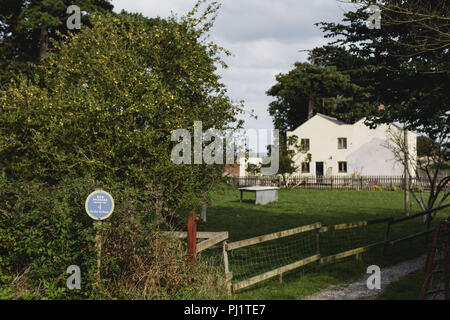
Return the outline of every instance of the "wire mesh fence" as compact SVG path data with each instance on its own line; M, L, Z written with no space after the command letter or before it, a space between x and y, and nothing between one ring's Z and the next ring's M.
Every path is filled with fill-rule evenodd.
M241 248L230 251L229 258L230 263L229 267L233 274L233 281L238 282L293 263L314 255L316 251L315 244L315 231L309 231L284 238Z
M379 226L375 225L365 225L367 226L362 226L340 230L334 230L330 232L324 232L320 234L320 252L322 257L331 256L354 249L368 246L374 243L377 243L384 240L384 232L380 232Z
M432 210L428 212L424 212L408 217L395 219L391 217L374 220L328 226L323 226L319 223L239 241L226 244L224 248L224 261L226 273L230 273L229 284L233 291L241 289L278 275L281 277L283 273L312 263L323 264L356 256L374 247L387 248L411 240L415 241L418 237L425 236L430 232L430 225L426 225L427 230L423 231L424 227L423 223L418 224L413 221L450 206L450 204ZM401 229L394 226L400 224L404 225Z
M197 234L201 238L209 238L209 240L202 240L204 244L208 243L208 250L202 251L202 258L208 259L211 267L224 270L228 292L236 291L273 277L278 276L282 279L284 273L304 266L303 270L314 268L314 264L317 266L338 261L346 261L355 256L356 257L374 247L381 247L384 255L385 250L394 247L404 250L406 246L426 246L428 242L428 236L432 231L433 225L428 223L424 224L423 217L430 217L438 211L448 208L449 204L407 217L395 218L391 217L327 226L323 226L320 222L313 224L233 242L228 242L228 232L206 232ZM203 245L199 241L197 249ZM432 278L431 285L435 285Z

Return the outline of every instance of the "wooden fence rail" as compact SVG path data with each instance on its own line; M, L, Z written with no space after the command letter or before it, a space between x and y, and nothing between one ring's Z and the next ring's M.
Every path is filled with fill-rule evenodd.
M320 222L283 231L264 235L234 242L226 243L229 236L228 232L196 232L195 225L195 214L191 214L189 219L190 223L194 228L188 228L188 232L166 232L169 234L178 238L189 238L189 251L193 264L196 260L195 254L216 246L221 243L222 249L226 283L229 295L234 291L248 287L257 283L279 275L281 281L283 273L293 270L312 263L319 265L336 261L345 258L353 256L358 256L372 248L378 246L383 246L383 254L386 249L404 241L427 235L432 231L428 222L426 226L427 230L423 232L416 233L399 239L391 240L390 233L393 225L423 216L430 215L440 210L450 207L450 203L440 207L415 214L407 217L395 218L391 217L327 226L323 226ZM232 284L233 274L230 269L228 253L234 250L303 233L312 231L315 231L315 254L311 256L277 268L238 282ZM384 240L361 247L349 250L325 257L321 257L320 238L320 234L334 231L358 228L381 223L387 223ZM204 241L196 242L197 238Z
M321 223L316 223L309 225L300 227L288 230L270 234L260 236L240 241L227 244L227 250L229 251L248 246L273 240L282 238L309 231L321 228Z
M427 225L427 230L398 239L390 240L390 233L392 225L423 216L428 215L443 209L450 207L450 204L422 212L406 217L395 219L392 217L328 226L322 226L320 222L313 224L279 232L230 243L224 242L223 247L226 280L229 293L248 287L257 283L279 275L281 280L283 273L290 271L314 262L318 265L331 262L352 256L358 256L374 247L383 246L383 254L388 247L391 247L400 242L414 239L432 232ZM236 283L232 284L233 274L229 266L228 252L241 248L298 234L314 230L316 231L315 246L316 254L298 261L289 264ZM384 240L361 247L349 250L325 257L321 257L319 242L319 238L321 233L362 227L382 223L387 223Z
M307 258L273 270L269 271L257 276L251 278L247 280L242 281L232 285L232 290L235 291L239 290L257 283L276 276L282 276L283 273L293 270L313 262L320 260L320 255L317 254Z
M356 256L367 251L372 248L380 245L385 244L385 241L380 241L382 242L377 242L366 246L357 248L333 255L325 257L320 259L320 264L322 264L335 261L341 259L356 255Z
M428 210L412 215L400 218L394 219L392 223L393 224L399 223L407 220L414 219L414 218L427 215L432 214L440 210L450 207L450 204L446 204L439 207Z
M230 233L226 232L196 232L196 239L202 239L203 241L196 243L196 253L199 253L203 251L213 247L222 242L228 239ZM175 231L173 232L165 232L175 237L181 239L188 239L188 232L179 232Z
M341 224L330 226L325 226L321 228L319 232L323 233L324 232L339 230L343 230L348 229L361 227L375 224L387 222L391 220L391 218L380 218L382 219L377 219L365 221L361 221L352 223Z

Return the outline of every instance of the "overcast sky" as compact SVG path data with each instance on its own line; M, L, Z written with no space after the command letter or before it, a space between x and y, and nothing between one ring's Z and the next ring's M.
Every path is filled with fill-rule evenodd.
M244 117L246 129L273 129L272 119L268 113L268 105L273 100L264 93L275 84L275 74L288 72L296 61L306 61L307 54L298 52L299 50L310 49L328 43L320 29L313 24L321 21L336 22L341 21L345 9L343 4L335 0L221 0L222 6L215 24L211 32L211 39L218 44L231 51L233 55L225 59L229 69L219 71L227 87L231 98L236 101L244 100L246 111L253 110L258 119L253 119L248 116ZM116 13L124 9L129 12L138 12L148 17L167 17L173 12L180 16L185 15L195 4L196 0L112 0Z

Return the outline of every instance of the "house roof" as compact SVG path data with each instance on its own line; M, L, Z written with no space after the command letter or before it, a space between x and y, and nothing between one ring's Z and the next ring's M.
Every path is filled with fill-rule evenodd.
M300 127L313 118L317 116L321 117L332 122L337 125L353 125L365 119L366 118L361 118L361 119L352 124L345 123L341 121L336 118L326 115L320 113L316 113L311 119L309 119L304 123L299 126L295 129L289 132L295 131L296 129ZM401 130L403 130L403 128L397 124L395 123L389 123L398 129ZM417 135L418 134L413 131L409 131L411 132Z
M309 119L305 122L293 130L287 132L291 132L296 130L312 119L316 117L320 117L334 123L334 124L339 125L345 125L347 124L341 121L336 118L319 113L316 113L313 117Z
M338 125L344 125L347 124L341 121L336 118L329 116L319 113L316 113L316 115L326 119L333 122L334 123Z

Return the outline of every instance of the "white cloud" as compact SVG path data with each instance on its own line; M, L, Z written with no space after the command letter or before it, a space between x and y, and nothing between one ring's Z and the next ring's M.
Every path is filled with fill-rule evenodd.
M327 43L320 30L314 23L322 21L339 21L342 17L343 9L336 0L224 0L215 25L211 32L211 39L232 52L234 56L225 58L229 68L220 72L233 100L237 101L244 100L247 112L254 108L258 121L246 116L246 128L253 128L257 129L272 128L272 120L267 111L271 98L264 93L275 83L275 75L290 70L295 62L306 60L306 53L300 53L299 50L310 49ZM196 2L195 0L112 0L116 13L124 9L130 12L139 12L148 17L167 17L173 12L180 16L189 12Z
M326 20L335 20L335 18L340 16L341 12L335 0L281 0L273 1L267 0L263 1L259 0L228 0L223 2L222 8L216 24L216 31L218 35L228 40L241 41L251 41L256 39L271 38L276 38L279 42L303 40L321 33L320 30L314 26L314 23Z
M145 16L150 17L154 17L158 16L165 17L169 16L173 12L179 15L184 15L192 9L196 2L195 0L127 0L112 0L111 2L114 6L114 11L119 12L123 9L129 12L134 12L141 13Z

